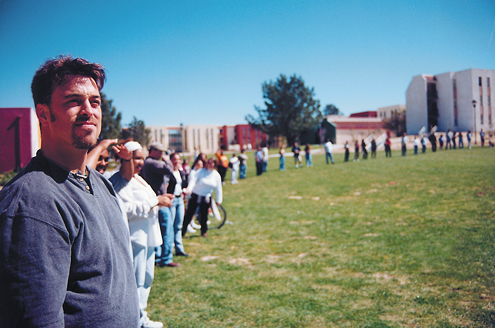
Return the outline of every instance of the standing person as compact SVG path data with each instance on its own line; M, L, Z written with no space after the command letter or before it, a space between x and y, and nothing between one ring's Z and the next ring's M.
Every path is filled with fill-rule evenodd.
M408 137L407 137L406 133L403 133L403 135L401 139L401 142L402 156L406 156L407 152L407 144L409 141Z
M414 149L414 154L416 155L418 154L418 150L420 142L418 138L416 137L418 136L415 136L413 141Z
M256 168L257 175L260 176L263 172L264 154L264 153L259 145L255 154Z
M327 141L324 146L325 150L326 158L326 164L329 164L329 157L331 162L333 164L334 164L334 160L332 152L333 150L333 145L329 138Z
M239 175L239 179L244 179L246 178L246 174L248 157L245 153L245 149L242 149L240 154L239 156L240 168Z
M172 200L175 196L171 193L167 192L167 188L170 178L173 174L173 166L171 162L166 160L164 153L166 150L159 142L150 143L149 150L149 156L145 159L143 167L140 174L151 187L158 196L165 195ZM161 206L158 212L159 218L159 222L163 241L162 245L156 249L155 263L159 266L176 267L181 265L173 261L174 231L174 222L171 211L171 206Z
M188 177L188 182L194 180L197 174L205 165L205 161L206 155L202 153L200 153L196 158L193 164L191 172ZM196 225L195 225L193 221L191 220L189 224L186 228L187 228L187 232L194 233L197 231L194 229L198 229L201 227ZM188 201L190 198L190 194L186 194L185 197ZM185 225L183 221L183 230Z
M445 150L450 149L448 148L452 149L451 139L452 137L452 133L450 129L449 128L446 134L446 139Z
M456 149L456 132L452 132L452 136L451 138L453 149Z
M428 140L426 136L427 135L423 135L423 137L421 139L422 149L422 153L426 153L427 141Z
M229 162L228 158L224 154L223 150L219 149L215 155L217 159L217 170L221 177L222 184L226 184L224 182L225 176L227 172L229 166Z
M62 56L48 61L39 68L33 79L31 87L37 116L41 130L41 148L27 166L0 191L0 323L3 327L137 327L139 320L139 306L130 250L129 235L113 186L95 170L86 165L88 150L95 145L101 130L101 99L100 92L105 82L105 71L101 65L68 56Z
M442 150L443 150L444 143L445 141L444 142L444 137L445 136L441 135L439 137L439 149Z
M389 137L387 137L385 141L385 153L386 157L392 157L391 148L391 141Z
M469 149L471 149L471 146L472 134L470 130L467 131L468 148Z
M175 256L184 256L188 257L189 255L185 252L182 240L182 230L185 211L182 191L187 185L186 177L181 165L181 158L179 153L173 153L170 157L173 169L167 188L167 194L173 194L174 197L170 208L171 216L171 220L173 224L173 243L175 247Z
M188 203L182 231L182 236L185 236L187 230L186 228L189 224L198 207L199 207L199 213L201 228L201 235L208 238L207 233L208 228L207 224L208 216L208 210L211 204L212 194L214 190L216 194L216 202L219 206L222 202L222 188L221 177L215 169L216 164L213 158L209 158L206 163L206 167L200 170L190 182L188 186L184 191L187 194L191 193L191 197Z
M368 152L366 148L366 144L364 140L364 138L361 143L361 146L363 155L363 159L367 159L368 153Z
M186 177L187 179L187 177L190 173L191 171L191 167L189 166L189 162L187 158L185 158L182 163L182 168Z
M262 150L264 155L263 164L263 172L266 172L267 170L269 154L269 152L266 144L266 142L262 148Z
M346 141L344 146L345 150L345 155L344 162L348 162L349 158L349 151L350 153L349 149L350 147L348 141Z
M436 145L437 139L436 141L435 133L430 133L429 138L429 140L431 144L432 152L436 152L437 144Z
M483 129L481 129L480 133L481 147L484 147L485 139L485 131L484 133Z
M237 174L238 176L240 162L238 157L237 157L235 153L233 153L231 160L230 158L231 174L231 182L232 184L236 184L238 183L237 178Z
M132 154L132 159L135 174L128 180L120 171L111 176L110 180L124 203L124 208L128 219L131 244L132 244L133 266L136 280L139 299L140 319L140 327L149 328L154 327L159 328L163 327L163 323L151 321L148 316L146 310L149 295L154 276L155 256L155 247L162 245L162 239L158 217L158 212L159 206L169 206L173 201L165 195L156 196L153 190L139 174L144 164L144 153L140 144L131 140L124 145Z
M372 158L376 158L376 154L377 146L375 139L372 139L371 144L371 156Z
M458 138L459 148L462 149L464 148L463 137L463 136L462 132L459 132L458 134Z
M300 148L298 142L294 142L294 147L293 145L292 150L294 158L295 167L298 168L300 165L302 168L302 165L300 157Z
M279 153L280 157L279 159L280 163L279 167L281 172L285 170L285 149L283 145L280 148Z
M359 161L359 144L357 140L355 142L355 151L354 162Z
M306 166L308 167L312 167L312 157L310 145L308 142L305 147L305 154Z

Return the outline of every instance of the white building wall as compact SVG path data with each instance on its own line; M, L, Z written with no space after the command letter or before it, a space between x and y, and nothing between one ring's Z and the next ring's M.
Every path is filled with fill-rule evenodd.
M473 69L469 69L457 72L449 72L436 75L436 85L438 97L437 104L439 112L438 123L438 130L444 132L448 129L456 131L465 131L469 130L479 132L481 128L490 134L494 132L494 125L495 121L493 100L495 95L495 88L493 84L495 80L495 70ZM423 126L427 125L427 95L425 74L413 77L413 78L406 92L406 120L407 130L409 134L415 134ZM457 126L455 125L454 110L454 96L453 87L454 79L456 81L457 97ZM472 102L476 99L476 113L474 112ZM481 122L480 110L483 110L483 125ZM481 94L480 93L479 78L482 77ZM488 77L490 80L490 95L488 85ZM490 125L490 111L491 109L492 120ZM484 104L481 109L481 102Z
M166 126L145 126L151 130L151 143L153 142L157 142L161 143L164 147L168 149L169 144L168 135L168 131Z
M437 97L438 117L438 123L437 127L439 131L446 131L449 129L457 132L458 127L454 123L454 105L453 88L453 84L454 72L449 72L443 74L435 75L436 81L436 87L438 98ZM459 92L459 86L457 82L457 89Z
M425 75L419 75L414 77L410 83L406 92L406 129L408 134L417 134L420 129L428 124L427 101L427 85Z
M219 131L217 125L190 125L184 127L184 137L183 139L185 151L187 153L194 153L195 150L207 154L211 154L215 153L218 148L218 137Z
M405 112L406 108L406 104L400 104L396 105L383 107L377 109L377 118L382 119L388 119L392 118L395 113L401 112Z

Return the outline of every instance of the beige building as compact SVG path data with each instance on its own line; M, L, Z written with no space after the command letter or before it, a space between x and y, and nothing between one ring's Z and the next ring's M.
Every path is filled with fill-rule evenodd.
M188 154L194 154L195 151L210 154L214 153L218 150L219 144L219 128L215 125L191 125L187 126L172 127L162 126L147 126L151 131L151 142L159 142L166 148L171 150Z
M405 113L406 109L406 105L404 104L398 104L400 105L396 105L378 108L377 111L377 117L383 120L384 119L389 119L401 113Z

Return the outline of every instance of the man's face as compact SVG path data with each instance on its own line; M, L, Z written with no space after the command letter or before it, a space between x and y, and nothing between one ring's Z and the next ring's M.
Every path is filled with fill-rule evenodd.
M179 155L178 154L174 154L171 158L172 166L173 164L174 169L178 170L180 168L181 164L181 160Z
M159 159L162 157L163 153L164 152L156 149L152 149L149 154L150 156L151 157L158 160Z
M133 154L134 170L135 174L139 174L144 164L144 153L142 149L138 149L133 152Z
M94 80L90 78L82 76L74 76L68 78L67 82L63 85L56 87L52 95L50 105L37 105L37 109L38 115L42 124L42 132L61 147L65 148L70 145L78 149L88 149L95 145L101 130L101 97L97 86Z
M108 150L105 149L100 155L97 164L96 169L99 173L103 174L105 172L109 162L109 154Z

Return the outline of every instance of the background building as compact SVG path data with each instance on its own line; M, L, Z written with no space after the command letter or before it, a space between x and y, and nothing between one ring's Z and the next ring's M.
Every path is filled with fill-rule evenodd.
M437 125L438 130L444 132L450 129L454 131L478 131L482 128L492 134L493 130L493 107L491 101L493 94L491 84L495 78L495 70L470 69L457 72L450 72L437 75L419 75L412 78L406 93L406 122L408 134L416 134L424 125L428 130ZM473 100L477 102L473 105Z
M18 170L26 166L33 156L35 156L36 152L40 147L40 136L39 123L34 109L30 108L0 108L0 172L5 172L13 170Z
M347 141L352 142L357 140L360 141L365 139L373 134L375 139L388 131L384 126L382 119L377 117L377 111L366 111L368 112L357 113L353 114L349 117L341 115L330 115L326 117L327 122L331 123L336 129L335 143L339 144L343 144Z
M383 120L384 119L391 119L394 115L398 115L402 113L405 113L406 109L406 105L404 104L398 104L400 105L396 105L378 108L377 111L377 117Z

